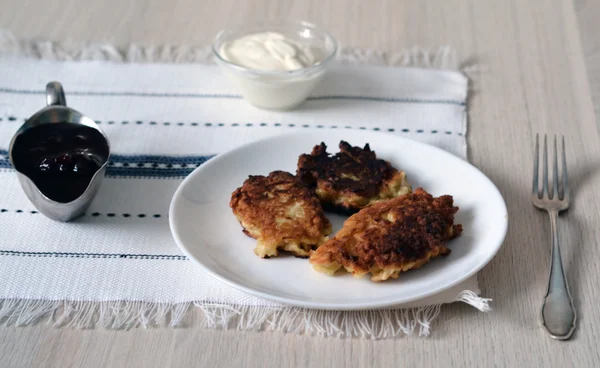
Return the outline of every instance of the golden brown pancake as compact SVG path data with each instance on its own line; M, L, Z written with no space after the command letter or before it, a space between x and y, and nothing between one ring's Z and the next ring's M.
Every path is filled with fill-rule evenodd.
M453 206L453 197L446 195L435 198L420 188L412 193L374 204L361 210L347 219L342 228L335 236L312 253L310 261L315 270L331 275L342 268L360 278L370 272L372 281L383 281L389 278L398 278L399 273L420 267L425 264L432 258L450 253L450 249L446 248L445 243L461 234L463 226L454 224L454 214L458 211L458 207Z
M282 249L299 257L308 257L310 251L326 241L331 231L331 224L325 215L317 198L296 176L284 171L275 171L266 176L249 176L242 186L234 191L231 198L230 205L236 217L244 229L245 234L258 240L254 251L259 257L267 258L278 255L278 251Z
M303 183L313 190L326 208L352 213L374 203L408 193L412 190L406 179L404 172L396 170L389 162L377 158L375 152L371 150L367 143L364 148L354 147L342 140L339 145L340 151L332 156L327 153L327 146L323 143L314 147L311 154L304 154L299 157L297 173Z

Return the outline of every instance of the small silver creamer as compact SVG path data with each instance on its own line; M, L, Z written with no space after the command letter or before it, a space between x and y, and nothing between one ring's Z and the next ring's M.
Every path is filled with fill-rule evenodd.
M106 136L94 121L77 111L66 106L66 102L62 85L58 82L49 82L46 87L46 94L47 106L34 114L19 128L11 142L9 150L9 159L18 176L19 181L25 193L33 205L44 215L53 220L64 222L70 221L84 214L98 192L104 177L110 154L109 143ZM92 130L96 145L99 145L98 154L94 153L93 165L88 165L86 175L76 182L71 182L73 175L68 173L58 180L47 176L41 175L33 169L31 162L36 159L32 153L39 149L39 143L24 138L30 136L38 136L42 139L65 127L69 129ZM46 185L60 188L69 195L62 199L52 198L44 189ZM92 156L86 149L80 149L83 155ZM55 142L53 146L60 147L60 142ZM70 189L75 184L78 189ZM77 174L77 168L71 170ZM82 140L86 137L76 136ZM40 168L45 169L42 163Z

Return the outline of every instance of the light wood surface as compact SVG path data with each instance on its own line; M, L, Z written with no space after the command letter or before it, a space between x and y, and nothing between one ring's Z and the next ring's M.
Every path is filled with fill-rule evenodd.
M132 42L205 45L222 26L248 18L283 17L306 19L325 26L346 45L391 51L417 44L428 47L452 45L467 62L479 64L479 70L472 74L472 95L469 108L469 159L497 184L508 203L510 224L507 240L495 259L478 274L483 294L494 299L493 312L485 315L463 304L445 306L433 326L433 334L427 340L414 337L382 341L328 339L277 333L203 330L199 327L172 329L160 328L125 331L54 329L41 324L28 328L0 327L0 366L141 366L246 366L250 367L327 366L478 366L547 366L600 367L600 309L597 304L600 299L600 225L600 142L595 112L600 112L600 29L598 25L599 3L592 0L501 1L319 0L225 0L217 2L190 0L75 1L0 0L0 28L9 28L19 37L105 41L125 44ZM574 198L571 210L559 219L563 258L579 315L579 328L570 342L552 341L539 326L539 313L546 286L550 246L548 219L529 202L533 138L536 133L564 133L567 142L569 169Z

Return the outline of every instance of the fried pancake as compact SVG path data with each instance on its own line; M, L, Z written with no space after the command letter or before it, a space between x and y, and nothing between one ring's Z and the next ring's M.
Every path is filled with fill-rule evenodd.
M450 253L450 249L446 248L445 242L458 236L462 231L462 225L454 225L454 215L459 209L453 206L453 197L446 195L435 198L419 187L415 192L374 204L349 217L335 237L319 247L309 258L314 270L332 275L341 267L359 278L370 272L372 281L383 281L389 278L398 278L399 273L420 267L425 264L432 258Z
M339 145L340 151L331 157L326 151L327 146L323 143L314 147L311 154L304 154L299 157L297 172L297 176L316 193L325 207L352 213L371 204L411 192L412 190L406 180L405 173L392 167L389 162L377 158L375 152L371 150L368 143L364 148L354 147L342 140Z
M254 252L259 256L265 258L277 256L279 248L300 257L308 257L310 251L325 242L331 232L331 224L325 215L318 200L310 190L296 177L288 172L280 171L275 171L266 176L249 176L242 186L232 193L230 204L234 214L244 229L245 234L258 240Z

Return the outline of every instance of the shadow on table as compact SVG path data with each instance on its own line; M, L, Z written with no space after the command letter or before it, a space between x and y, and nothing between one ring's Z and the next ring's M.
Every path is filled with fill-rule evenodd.
M583 188L586 184L594 182L598 184L600 173L600 160L592 163L587 163L581 168L569 171L569 183L571 199L571 207L559 217L559 238L561 242L561 256L567 280L574 302L577 313L580 316L580 309L577 307L581 305L582 299L581 295L582 275L583 265L591 250L585 248L593 245L587 242L583 235L586 231L598 225L589 221L590 217L583 214L583 209L578 207L575 203L589 203L593 201L593 198L589 198L581 199L582 195L592 196L597 195L597 191L590 190L580 193L579 189Z

